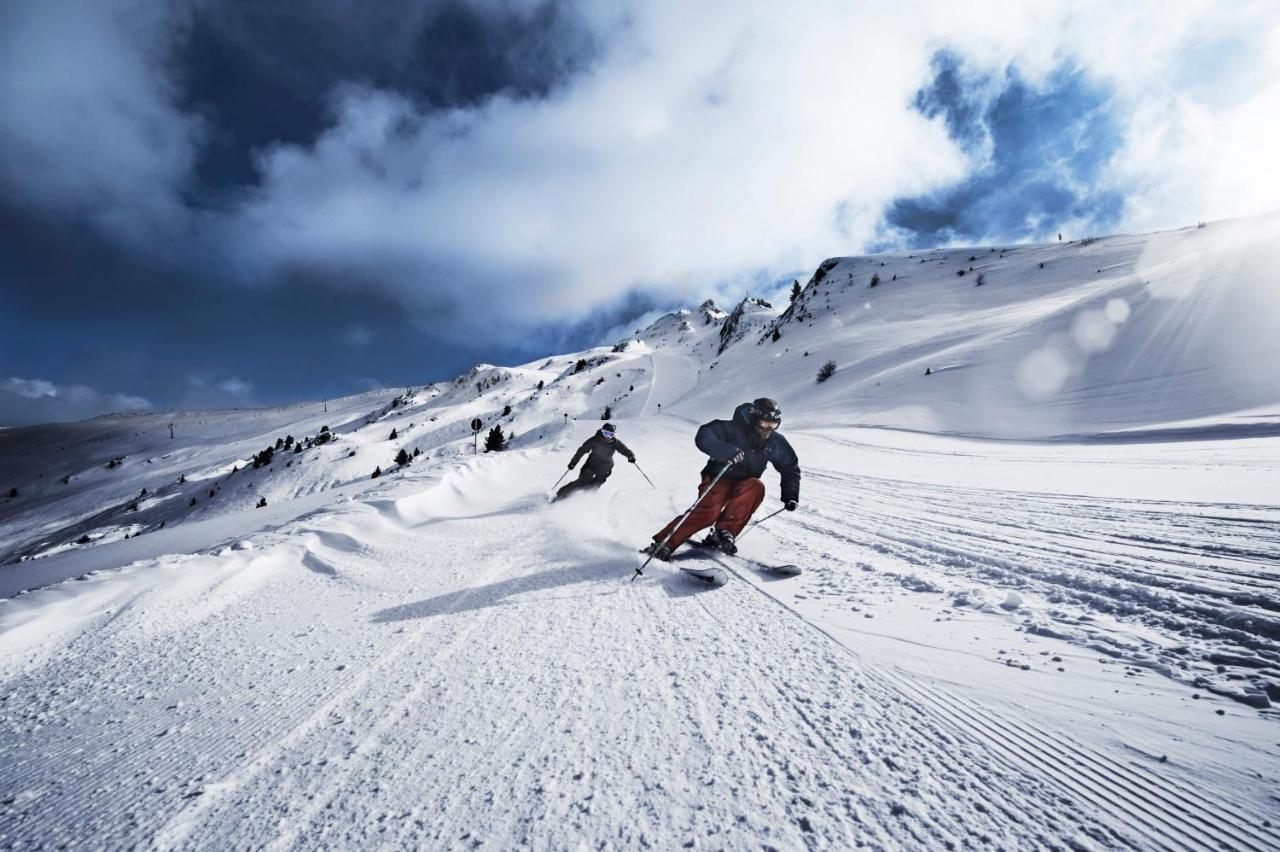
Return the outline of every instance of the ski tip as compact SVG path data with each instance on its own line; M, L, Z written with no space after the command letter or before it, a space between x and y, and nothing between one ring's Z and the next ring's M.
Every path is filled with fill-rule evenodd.
M680 569L682 573L692 578L715 587L725 586L729 578L728 573L725 569L718 567L688 567L682 566Z

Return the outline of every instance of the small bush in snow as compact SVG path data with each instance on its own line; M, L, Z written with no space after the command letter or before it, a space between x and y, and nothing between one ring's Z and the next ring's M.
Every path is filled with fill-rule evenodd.
M979 274L979 275L976 281L975 286L982 286L985 282L985 274Z
M544 380L539 380L539 381L536 387L537 390L543 390L544 386Z
M10 489L8 496L11 499L18 497L19 495L18 488L14 487Z
M371 478L377 479L382 475L382 471L380 467L381 466L377 466L373 472Z
M777 342L781 338L781 334L779 329L775 326L770 336L773 342Z
M879 274L875 273L870 280L869 286L874 287L878 285L881 280Z
M80 544L87 544L91 542L90 538L87 534L83 534L79 539L77 539L75 543Z
M505 449L507 439L504 435L500 426L495 424L488 433L485 442L485 452L498 451Z
M393 428L389 436L389 440L393 440L397 439L398 435L397 429Z
M420 449L415 447L415 448L412 454L415 458L422 454Z
M822 365L817 374L817 382L821 383L826 381L836 372L837 366L834 361L829 360Z
M189 506L193 507L197 505L197 500L194 496L190 499Z
M512 411L512 406L508 404L503 407L502 416L509 416Z
M573 373L575 374L582 371L587 366L585 357L584 359L580 359L575 363Z
M262 508L266 506L267 502L265 497L260 497L259 501L255 506L255 508Z

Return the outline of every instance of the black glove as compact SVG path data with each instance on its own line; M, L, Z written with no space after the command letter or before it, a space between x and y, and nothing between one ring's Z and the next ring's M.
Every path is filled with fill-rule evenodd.
M787 500L785 503L785 509L788 511L795 511L799 502L795 500Z
M634 457L629 457L628 459L629 463L635 464L636 462L636 458Z
M568 465L568 470L573 470L575 467L575 462L571 461Z
M743 461L745 457L745 453L742 451L738 451L734 456L727 460L729 466L735 465Z

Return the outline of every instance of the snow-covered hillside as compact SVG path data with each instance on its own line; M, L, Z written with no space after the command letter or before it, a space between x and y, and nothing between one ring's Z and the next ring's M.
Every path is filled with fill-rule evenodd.
M828 259L790 304L753 299L674 312L614 344L511 367L480 365L452 381L273 409L107 417L76 424L0 430L0 846L214 847L737 847L1276 848L1280 681L1280 336L1280 216L1151 235ZM743 536L744 555L801 564L802 576L779 580L738 562L728 586L706 590L656 562L632 584L639 546L692 500L702 459L690 440L697 424L761 394L778 398L804 471L800 505ZM549 506L544 498L574 449L608 417L657 488L623 461L603 489ZM472 419L511 436L506 452L473 454ZM777 475L769 472L762 515L778 508Z

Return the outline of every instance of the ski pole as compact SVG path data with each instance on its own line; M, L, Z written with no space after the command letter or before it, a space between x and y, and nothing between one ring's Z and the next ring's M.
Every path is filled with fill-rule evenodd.
M728 461L708 486L702 491L694 502L675 525L665 539L660 543L659 547L665 546L684 522L692 513L700 503L732 465L732 461ZM643 570L654 557L654 553L650 553L648 558L636 569L631 581L643 574Z
M567 475L571 468L565 471L552 487L553 491Z
M761 519L756 521L735 539L738 541L757 526L761 524L784 511L785 511L785 506L781 508Z
M637 469L651 486L656 490L656 486L643 470L636 464Z

